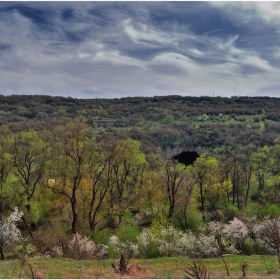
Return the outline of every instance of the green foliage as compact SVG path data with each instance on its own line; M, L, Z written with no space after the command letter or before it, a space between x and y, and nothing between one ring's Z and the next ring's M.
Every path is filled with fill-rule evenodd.
M50 213L53 205L51 201L46 198L42 198L31 202L31 209L34 221L37 224L45 224L49 222L50 220Z
M139 251L139 258L147 259L158 258L160 256L160 252L158 248L158 245L152 240L150 240L150 241L146 247L144 248L140 248Z
M273 204L267 204L251 203L244 209L244 213L248 216L250 217L255 216L259 219L261 220L262 219L265 217L270 216L270 218L276 218L280 216L280 209L277 205Z
M276 218L280 216L280 209L277 205L273 204L267 204L263 205L258 205L259 210L257 216L260 218L267 217L265 216L270 216L270 218Z
M105 228L101 230L96 230L93 234L93 238L92 238L96 245L97 244L108 244L109 239L112 235L112 230L106 227L107 228Z
M42 111L43 112L39 112L37 115L37 118L41 119L45 119L48 118L48 114L46 112Z
M65 115L67 112L65 108L61 107L60 107L58 111L56 113L60 115Z
M108 258L111 259L116 259L118 256L118 254L115 248L116 247L112 245L108 245Z
M225 215L227 220L230 221L234 219L234 217L238 217L240 216L240 212L237 206L232 205L228 205L224 211Z
M137 242L137 238L140 234L141 232L139 228L139 227L132 225L126 224L118 227L115 231L114 235L118 237L120 240L121 241L133 242Z
M196 209L189 209L186 211L186 215L187 229L193 232L197 232L196 231L199 227L201 224L202 220L202 216L201 212Z

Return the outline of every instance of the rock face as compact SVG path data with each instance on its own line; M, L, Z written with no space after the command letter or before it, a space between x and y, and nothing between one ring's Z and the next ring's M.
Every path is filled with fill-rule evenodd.
M174 156L173 159L177 160L178 162L186 165L187 166L193 164L195 160L199 157L198 153L194 151L185 151L179 154Z

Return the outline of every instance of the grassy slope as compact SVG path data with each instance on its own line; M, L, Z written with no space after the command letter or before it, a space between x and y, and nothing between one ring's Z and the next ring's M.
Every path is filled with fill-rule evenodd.
M115 273L111 267L112 260L86 260L88 261L65 259L33 259L29 261L36 273L36 278L47 278L51 279L58 278L62 279L95 278L121 278L121 275ZM228 278L233 279L242 278L241 264L245 262L249 265L246 274L246 278L279 278L280 274L280 270L278 265L277 258L272 256L265 256L265 262L263 256L243 256L229 255L224 257L229 269L230 276L227 275L223 261L219 258L211 259L203 259L203 263L210 267L210 278ZM122 276L122 278L159 278L163 279L174 278L184 279L184 272L185 264L192 261L189 259L177 258L138 259L130 261L131 271L129 275ZM19 261L2 261L0 264L0 274L2 279L5 278L30 278L30 271L26 265L23 267L21 276L19 277Z

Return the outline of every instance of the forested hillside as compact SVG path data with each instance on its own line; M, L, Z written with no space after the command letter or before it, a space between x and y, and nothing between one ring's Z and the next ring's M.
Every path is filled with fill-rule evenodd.
M0 243L1 258L11 253L10 246L17 244L18 251L29 248L29 253L53 256L69 256L73 258L111 257L120 252L143 258L162 256L212 257L227 253L262 254L278 254L280 263L280 249L266 240L268 228L280 229L280 151L280 99L265 97L260 98L182 97L178 96L83 100L68 98L44 96L0 96L0 198L1 220L17 226L21 230L12 241ZM196 151L200 156L190 165L181 164L173 157L183 151ZM81 244L90 246L91 254ZM25 237L18 246L21 235ZM9 238L2 233L2 240Z
M271 145L280 132L280 114L279 110L280 102L279 98L259 97L250 98L246 97L237 97L227 98L166 96L162 97L139 97L115 99L95 99L91 100L44 96L0 96L0 123L9 125L10 129L15 132L30 128L39 131L69 122L68 120L83 116L83 121L91 127L100 128L99 132L120 133L154 147L171 148L205 147L212 148L227 146L254 144L258 146Z

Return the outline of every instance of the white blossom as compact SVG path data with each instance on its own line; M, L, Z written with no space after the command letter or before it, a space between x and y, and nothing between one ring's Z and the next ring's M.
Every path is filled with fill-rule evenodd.
M237 239L242 239L246 237L248 233L248 231L247 227L242 221L235 217L232 221L231 220L227 226L226 224L223 231L227 236L228 238Z
M113 235L109 239L109 244L114 246L115 251L118 253L126 255L136 256L139 252L138 248L138 244L134 244L133 242L125 241L121 241L118 237Z
M2 254L3 254L3 250L8 246L20 241L21 239L21 233L19 229L17 228L16 223L17 222L22 218L24 212L20 212L16 206L14 210L14 211L9 217L2 221L0 221L0 249Z
M107 253L107 251L108 247L104 245L96 245L93 241L87 240L89 239L85 236L83 239L81 235L77 233L73 235L73 239L70 241L69 246L69 250L70 256L74 259L87 259L100 258L104 257Z

